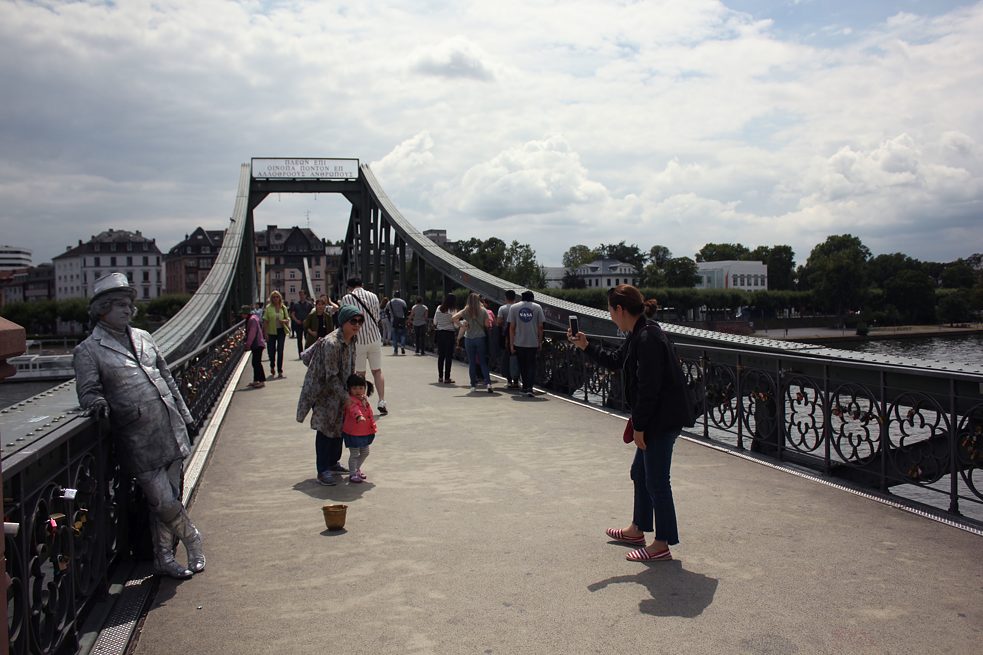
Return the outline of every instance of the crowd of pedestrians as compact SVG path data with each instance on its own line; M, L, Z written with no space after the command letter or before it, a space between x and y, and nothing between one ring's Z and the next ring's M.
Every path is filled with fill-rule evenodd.
M523 291L518 301L513 291L505 292L506 301L495 313L489 301L473 291L459 310L454 294L446 294L432 316L421 296L409 308L398 291L382 301L356 277L347 280L348 292L337 305L324 295L311 304L305 293L287 309L279 292L274 291L260 313L247 305L240 310L246 322L245 344L252 356L253 380L248 386L261 389L267 382L261 356L267 348L271 376L282 378L283 344L287 335L296 336L299 355L308 368L298 401L297 420L302 422L309 412L315 435L315 465L318 483L336 485L338 473L348 473L348 483L359 484L368 479L363 468L378 428L369 398L377 389L379 416L388 415L381 353L386 333L395 355L404 355L407 329L412 327L416 356L424 356L428 330L432 326L437 358L438 384L455 384L450 372L456 348L461 346L467 358L470 392L482 387L493 394L491 372L498 367L511 389L520 389L525 397L533 397L537 358L544 341L545 313L532 291ZM634 561L672 560L669 548L679 541L670 481L673 444L684 423L684 391L666 371L678 366L672 346L651 317L657 304L630 285L619 285L608 292L609 316L626 338L621 348L611 353L590 342L584 333L567 331L567 340L600 366L623 371L624 396L632 412L623 437L637 448L630 475L635 490L632 517L626 527L608 529L605 534L614 541L640 546L626 557ZM348 468L341 464L342 446L349 448ZM645 532L656 533L649 544ZM366 371L371 372L374 384L366 379Z

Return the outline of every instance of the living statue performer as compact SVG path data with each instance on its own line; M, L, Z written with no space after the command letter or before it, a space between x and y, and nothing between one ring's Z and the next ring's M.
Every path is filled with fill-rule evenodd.
M74 352L77 392L81 407L91 415L109 419L119 458L124 469L137 480L147 500L151 514L155 570L160 574L184 580L206 568L201 535L192 522L181 500L183 459L190 454L189 433L196 434L193 419L157 345L149 333L128 325L137 312L133 302L136 294L124 274L116 272L97 279L88 312L95 326L91 335L76 347ZM178 564L174 556L175 535L185 544L188 556L188 567Z

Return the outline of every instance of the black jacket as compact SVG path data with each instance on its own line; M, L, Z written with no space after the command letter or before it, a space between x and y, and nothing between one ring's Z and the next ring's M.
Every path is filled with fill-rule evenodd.
M650 433L682 428L686 421L684 408L686 403L684 388L674 382L671 366L679 365L669 357L675 357L668 339L655 321L649 321L642 315L619 349L614 352L606 351L594 343L589 343L585 352L592 359L604 367L614 370L621 369L624 396L631 411L632 422L635 430Z

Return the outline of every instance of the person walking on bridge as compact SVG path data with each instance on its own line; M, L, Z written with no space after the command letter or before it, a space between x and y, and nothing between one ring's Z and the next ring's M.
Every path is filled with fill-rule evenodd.
M392 335L393 355L401 354L405 355L406 332L407 306L406 301L402 299L399 290L393 291L393 297L388 304L387 307L392 326Z
M276 376L283 379L283 356L287 331L290 321L287 309L284 305L282 297L279 291L274 290L271 294L263 313L263 321L267 337L266 336L270 367L270 377Z
M382 357L381 351L382 337L379 326L380 316L380 303L377 295L363 287L361 277L352 277L347 280L348 293L340 300L341 305L352 305L360 308L366 318L364 326L358 333L356 342L355 365L358 374L365 378L367 361L379 398L377 409L381 415L388 415L388 410L385 395L385 381L381 365Z
M410 311L410 319L412 323L414 334L415 355L420 356L425 355L425 344L429 314L429 310L422 296L418 296L415 303Z
M670 481L671 460L674 443L686 421L684 388L674 383L670 366L678 366L672 348L657 322L649 319L659 307L654 299L646 300L638 289L630 285L622 284L608 290L608 308L612 320L627 337L619 349L613 353L589 342L583 331L575 335L568 329L566 338L591 359L610 370L622 370L623 393L632 414L623 436L637 447L630 472L634 487L634 506L632 520L626 528L610 528L605 532L610 539L642 547L629 553L626 558L631 561L672 560L669 547L679 542L676 517ZM654 527L654 540L646 546L645 532L652 532Z
M289 314L292 321L293 334L297 341L298 359L305 348L305 335L304 322L314 308L314 306L308 297L306 290L302 288L299 291L299 300L291 304L289 308Z

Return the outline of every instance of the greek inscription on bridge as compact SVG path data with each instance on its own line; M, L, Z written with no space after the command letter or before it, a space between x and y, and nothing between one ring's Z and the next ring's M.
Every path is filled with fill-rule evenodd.
M295 158L283 159L261 158L252 158L251 163L251 174L254 179L296 179L337 180L358 179L358 159Z

